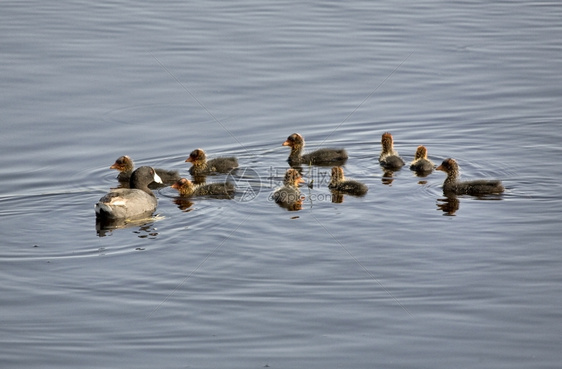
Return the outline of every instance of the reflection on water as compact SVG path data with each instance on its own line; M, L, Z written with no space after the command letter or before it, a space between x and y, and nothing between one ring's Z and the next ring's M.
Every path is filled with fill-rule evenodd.
M419 172L413 171L413 172L416 177L423 178L427 177L432 173L431 171Z
M274 202L280 207L288 210L289 211L297 211L302 210L303 201L305 198L303 195L302 197L294 201L286 202L271 201Z
M193 206L193 203L190 198L181 197L181 196L174 199L173 200L179 209L185 212L187 212L192 211L191 207Z
M133 233L137 234L139 238L148 238L153 239L157 237L158 235L157 229L155 228L154 223L148 223L141 226L140 226L138 230L133 231ZM139 249L138 247L137 250Z
M362 194L358 195L350 193L334 190L330 189L331 197L331 202L334 203L343 203L345 196L349 196L358 198L366 196L368 194Z
M394 171L388 170L383 170L383 175L381 180L382 184L391 186L394 180Z
M139 229L133 233L139 234L139 238L154 238L159 234L154 227L154 221L162 218L160 217L150 217L144 216L144 217L132 220L130 219L101 219L96 217L95 227L98 236L100 237L111 236L114 230L139 227Z
M495 194L476 196L471 196L467 195L459 196L452 194L446 194L445 197L437 199L437 210L443 211L445 216L454 216L459 209L461 201L460 198L464 198L468 200L472 199L478 201L500 201L503 199L501 194ZM485 211L484 209L481 211Z
M437 210L441 210L445 213L442 215L454 216L460 205L460 202L457 196L448 196L448 197L437 199Z
M332 203L343 203L344 198L344 194L340 192L336 191L332 191L331 195L331 199Z

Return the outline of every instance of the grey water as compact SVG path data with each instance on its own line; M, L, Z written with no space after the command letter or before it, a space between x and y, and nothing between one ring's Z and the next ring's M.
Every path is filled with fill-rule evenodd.
M556 1L363 1L103 2L3 1L0 16L0 279L0 367L5 368L505 368L559 368L562 342L562 185L562 5ZM119 182L110 166L120 155L131 155L136 164L175 169L189 179L187 156L199 146L211 157L237 156L241 167L234 178L239 189L234 199L195 198L182 202L169 186L155 191L159 204L153 217L115 228L97 228L93 204ZM344 167L346 176L363 182L370 188L365 197L344 196L342 203L332 202L327 183L330 167L305 167L302 210L289 212L270 201L269 194L279 185L287 166L288 149L280 144L293 132L304 134L309 152L320 147L346 147L350 157ZM449 156L457 159L464 179L501 178L507 191L500 196L445 198L442 193L443 171L419 178L406 167L389 175L378 164L381 134L392 132L396 149L408 163L422 143L436 165ZM206 178L211 182L226 181L226 174Z

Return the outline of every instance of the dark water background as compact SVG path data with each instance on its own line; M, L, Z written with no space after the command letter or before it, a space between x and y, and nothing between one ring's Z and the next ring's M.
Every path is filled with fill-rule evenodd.
M325 1L299 2L234 1L159 2L3 1L0 16L0 236L0 366L4 368L384 368L558 368L561 362L562 324L562 210L562 5L558 2ZM243 181L258 194L252 201L197 199L180 210L169 187L156 192L160 203L154 219L126 228L97 233L93 205L117 181L109 167L119 155L129 154L138 164L177 169L188 177L186 156L199 146L211 156L236 155L249 174ZM308 148L345 146L351 157L345 167L346 176L365 182L370 188L366 198L345 197L342 204L331 203L325 181L328 168L307 168L307 179L316 181L299 212L288 212L267 200L286 168L287 149L280 144L294 131L304 134ZM389 184L377 162L382 132L393 133L397 150L409 162L419 144L427 145L430 158L437 163L450 156L458 160L464 178L501 178L508 190L504 195L482 199L461 196L457 204L445 203L441 189L444 172L418 179L407 168L396 173Z

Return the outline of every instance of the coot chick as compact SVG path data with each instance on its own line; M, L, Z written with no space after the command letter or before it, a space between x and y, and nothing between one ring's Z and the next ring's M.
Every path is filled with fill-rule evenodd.
M419 174L428 174L433 171L434 167L434 163L430 161L427 157L427 150L422 144L417 148L414 159L410 166L410 170L417 172Z
M388 132L383 134L381 139L382 149L381 153L379 157L379 161L380 165L386 169L390 169L395 170L399 169L406 164L403 160L393 148L393 139L392 135Z
M342 164L348 159L348 155L345 149L323 148L307 154L301 155L305 144L303 136L298 133L292 133L282 145L283 146L288 146L291 148L291 152L288 158L288 162L292 166L304 164L307 165L328 165L336 163L340 163Z
M205 175L213 173L228 173L233 169L238 167L238 163L237 158L233 157L220 157L212 159L207 161L205 152L201 149L196 149L191 152L189 157L184 162L191 162L192 166L189 170L190 174L195 175Z
M181 178L181 179L175 182L171 187L175 189L179 192L182 197L203 196L219 197L224 198L231 198L234 192L234 186L231 182L219 183L212 183L195 185L193 182L185 178Z
M272 195L272 199L281 206L289 208L295 208L295 203L302 202L302 197L299 188L298 189L299 183L304 183L304 180L296 169L291 168L286 171L283 182L283 186L275 191Z
M129 182L132 174L134 170L134 164L132 159L129 156L125 155L118 158L113 165L110 166L110 169L115 169L120 172L117 177L120 182ZM155 168L155 171L158 175L162 181L162 183L172 183L180 179L179 171L160 169L162 168Z
M458 179L459 175L459 168L457 163L453 158L448 158L443 161L441 165L436 168L436 170L447 172L447 177L444 182L443 187L444 194L454 194L459 195L463 194L472 195L498 194L503 192L504 188L500 180L477 180L460 182Z
M162 181L156 172L152 167L145 166L141 166L132 173L130 179L129 188L122 188L114 189L99 200L95 207L96 217L104 219L131 219L146 216L154 212L157 206L157 200L152 191L148 188L148 184L152 182L162 183Z
M368 192L368 187L364 184L360 182L353 180L346 180L344 174L343 168L338 166L332 168L331 173L331 180L328 186L329 189L343 193L356 196L363 196Z

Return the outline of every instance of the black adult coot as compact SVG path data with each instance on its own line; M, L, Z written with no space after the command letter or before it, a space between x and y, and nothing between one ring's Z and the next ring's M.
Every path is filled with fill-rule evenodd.
M228 173L233 169L238 167L238 161L236 157L220 157L209 160L206 159L206 153L201 149L196 149L191 152L189 157L184 162L191 162L192 166L189 170L190 174L195 175L205 175L215 173Z
M427 149L423 145L419 145L417 149L415 154L414 159L411 163L410 170L414 171L419 174L428 174L433 171L435 167L434 163L430 161L427 157Z
M96 217L103 219L131 219L146 216L154 212L157 206L157 200L152 191L148 188L148 184L152 182L162 183L161 179L152 167L146 166L142 166L135 170L131 175L129 186L131 188L122 188L114 189L99 200L95 207Z
M382 136L381 141L382 146L382 150L379 157L379 161L380 165L386 169L396 170L400 168L406 164L403 160L393 148L393 137L389 132L385 132Z
M110 166L110 169L115 169L120 172L117 177L120 182L129 182L132 174L134 170L134 162L129 156L125 155L118 158L113 165ZM178 171L155 168L155 171L158 175L162 181L162 183L167 183L171 184L181 178Z
M364 184L360 182L353 180L346 180L344 174L343 168L338 166L332 168L331 173L331 180L328 186L329 189L343 193L352 195L357 196L363 196L368 192L368 187Z
M291 150L288 161L291 166L302 165L300 164L311 165L328 165L336 163L340 163L342 164L348 159L348 155L345 149L325 148L317 150L308 154L302 155L305 143L303 136L298 133L292 133L282 145L283 146L289 146Z
M272 195L272 199L278 204L291 210L296 210L300 209L300 204L302 204L302 196L299 189L299 184L305 181L297 170L291 168L286 171L283 182L283 186L276 190Z
M475 195L498 194L504 192L504 187L500 180L485 180L459 181L459 168L457 163L453 158L448 158L443 161L441 165L436 168L436 170L447 172L447 177L444 182L443 187L444 194L462 195L460 194Z
M191 181L185 178L181 178L181 179L174 183L171 187L177 190L182 197L202 196L225 197L231 198L234 193L235 189L233 184L231 182L219 183L195 184Z

